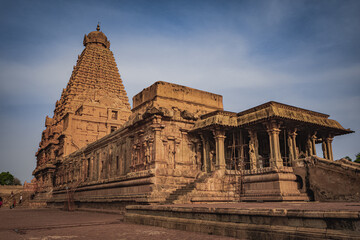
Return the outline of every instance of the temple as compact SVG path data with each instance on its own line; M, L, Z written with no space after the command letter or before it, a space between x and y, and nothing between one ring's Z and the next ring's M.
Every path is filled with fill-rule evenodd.
M46 117L45 127L36 157L37 165L33 173L37 183L37 199L45 201L49 206L60 206L71 202L78 207L120 208L130 204L194 203L249 201L360 201L360 187L350 183L359 178L359 165L345 160L334 161L332 147L333 137L354 132L344 128L336 121L331 119L328 115L272 101L238 113L224 111L221 95L166 82L156 82L133 97L133 105L131 109L108 39L99 27L84 37L84 49L77 61L67 86L56 104L53 118Z

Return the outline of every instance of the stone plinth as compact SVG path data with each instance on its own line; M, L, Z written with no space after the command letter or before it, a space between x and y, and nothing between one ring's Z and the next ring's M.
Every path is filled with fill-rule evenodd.
M258 169L255 171L244 171L244 192L241 197L241 201L304 201L309 200L307 195L299 191L298 186L297 179L291 167L284 167L280 169L268 168Z

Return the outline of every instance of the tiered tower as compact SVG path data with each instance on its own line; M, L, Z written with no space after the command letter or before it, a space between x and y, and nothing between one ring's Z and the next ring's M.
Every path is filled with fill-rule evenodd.
M129 101L120 76L113 54L110 50L110 43L107 38L98 25L96 30L85 35L83 43L85 48L78 59L66 88L62 92L60 100L56 102L53 119L47 116L45 122L46 129L42 132L42 137L36 157L37 157L37 166L33 173L39 184L45 187L52 185L52 174L55 168L55 164L62 161L62 158L79 149L101 138L115 130L124 124L127 120L131 113Z

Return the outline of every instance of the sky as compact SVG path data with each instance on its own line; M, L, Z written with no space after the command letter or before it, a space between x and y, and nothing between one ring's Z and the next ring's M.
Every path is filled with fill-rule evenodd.
M78 55L83 51L83 36L94 30L98 22L111 43L110 48L113 52L126 90L130 100L137 93L157 81L166 81L223 95L224 109L228 111L239 112L269 101L275 101L327 114L346 128L351 128L356 133L335 137L333 143L334 159L349 156L353 159L360 150L360 1L342 0L280 1L262 0L244 1L201 1L193 0L139 1L135 0L119 1L73 1L0 0L0 146L0 172L7 170L22 181L30 181L36 164L35 156L44 126L46 115L52 117L56 101L69 80Z

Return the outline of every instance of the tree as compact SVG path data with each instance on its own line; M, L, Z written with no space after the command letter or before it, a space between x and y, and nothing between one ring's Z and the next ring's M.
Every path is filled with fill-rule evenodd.
M353 161L352 160L349 156L347 156L345 157L343 158L349 161Z
M15 177L14 180L14 185L22 185L20 180L19 179Z
M2 172L0 175L0 185L14 185L14 176L8 172Z
M356 156L356 160L353 161L359 163L360 163L360 153L359 153L354 156Z

